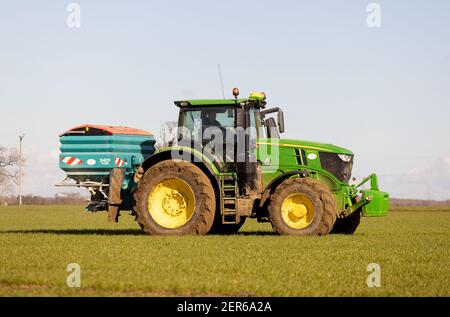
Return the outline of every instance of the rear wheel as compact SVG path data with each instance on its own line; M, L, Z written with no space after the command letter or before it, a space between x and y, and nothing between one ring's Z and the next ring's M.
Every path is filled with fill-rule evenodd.
M340 234L353 234L356 230L360 223L361 217L361 213L360 211L356 211L345 218L338 218L331 232L331 233Z
M319 182L309 178L292 178L285 181L276 188L270 199L269 208L269 214L273 229L276 232L283 235L324 235L330 232L336 220L335 202L334 197L328 188Z
M206 234L210 231L214 218L216 202L213 188L209 179L197 166L187 162L176 162L172 160L168 160L159 163L147 170L138 185L135 195L135 207L136 219L143 231L149 234L163 235Z

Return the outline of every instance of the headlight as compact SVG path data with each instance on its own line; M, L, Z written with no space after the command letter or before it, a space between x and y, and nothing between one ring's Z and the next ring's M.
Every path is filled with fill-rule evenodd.
M342 154L338 154L339 158L343 161L347 163L349 163L352 159L352 155Z

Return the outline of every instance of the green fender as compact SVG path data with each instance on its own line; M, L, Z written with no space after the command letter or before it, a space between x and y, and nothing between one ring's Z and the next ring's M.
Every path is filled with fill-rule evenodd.
M171 159L185 161L190 162L201 165L208 170L210 176L215 178L220 172L214 161L213 161L201 152L193 148L185 146L174 146L160 149L150 156L145 159L141 166L145 171L156 164L162 161Z

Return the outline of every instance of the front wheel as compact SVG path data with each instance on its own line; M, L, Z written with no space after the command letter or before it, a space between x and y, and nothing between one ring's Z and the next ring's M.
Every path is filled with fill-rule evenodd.
M292 178L285 181L276 188L270 199L269 210L270 220L274 231L282 235L324 235L330 232L336 220L335 202L334 197L330 191L326 186L315 180L308 178Z
M136 219L145 233L157 235L177 235L194 234L203 235L209 232L213 223L216 203L213 187L208 177L196 165L186 162L176 162L172 160L168 160L159 163L147 170L138 185L135 195L135 207Z

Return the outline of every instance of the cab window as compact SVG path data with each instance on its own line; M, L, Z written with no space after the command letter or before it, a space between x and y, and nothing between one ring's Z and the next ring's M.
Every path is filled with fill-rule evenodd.
M180 127L184 127L182 138L189 138L193 140L199 141L207 128L216 127L224 131L235 128L235 111L234 107L221 107L207 107L199 109L194 108L183 110L180 115Z

